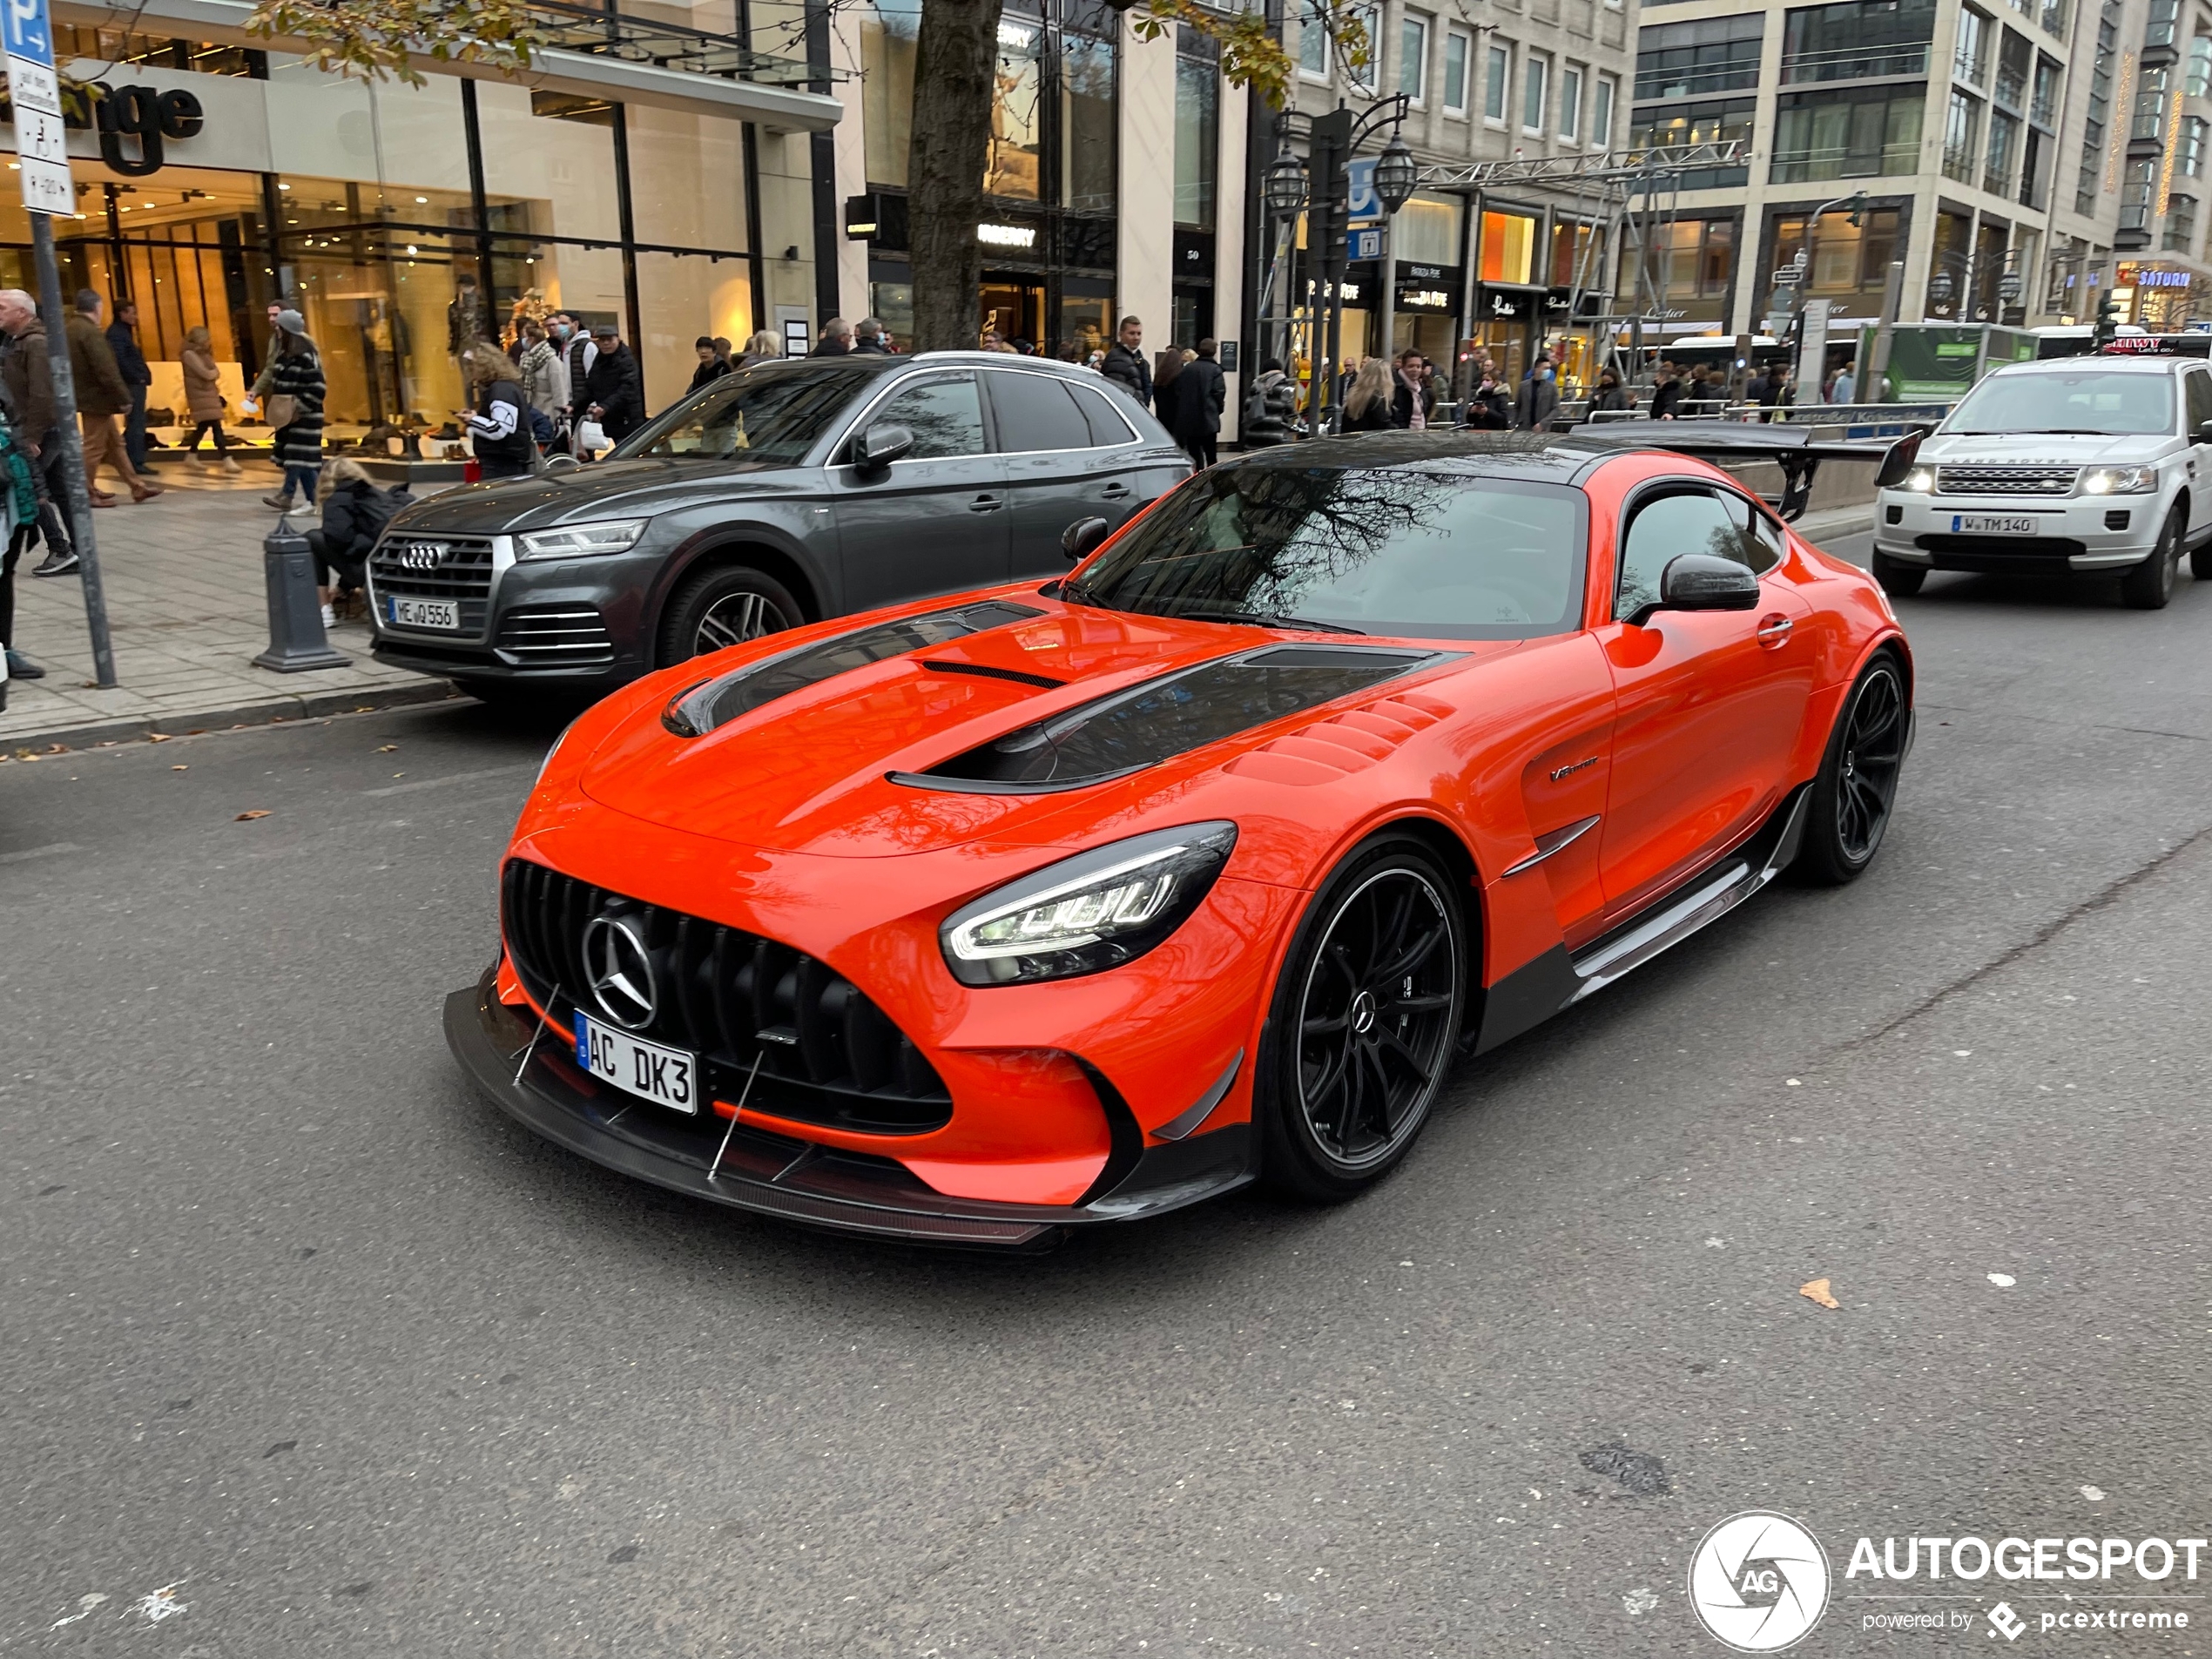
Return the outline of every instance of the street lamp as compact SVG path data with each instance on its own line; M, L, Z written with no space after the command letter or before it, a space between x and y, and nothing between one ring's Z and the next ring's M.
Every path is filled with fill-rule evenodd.
M1937 252L1933 257L1938 267L1929 280L1927 292L1930 301L1939 309L1948 308L1955 294L1960 299L1959 320L1964 320L1966 306L1974 287L1974 260L1971 254L1954 250ZM1956 280L1951 273L1954 271L1958 273Z
M1308 192L1307 171L1303 161L1286 147L1280 151L1266 172L1264 186L1264 199L1270 213L1279 218L1291 218L1305 208Z
M1410 148L1405 142L1400 132L1395 131L1378 159L1374 175L1374 190L1387 215L1395 215L1410 199L1418 183L1419 165Z

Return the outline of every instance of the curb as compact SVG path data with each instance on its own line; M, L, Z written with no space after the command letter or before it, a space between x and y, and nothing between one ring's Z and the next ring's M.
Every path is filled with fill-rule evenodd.
M50 752L56 745L70 750L145 739L157 734L176 736L217 728L269 725L340 714L462 698L466 696L446 680L426 678L418 685L406 685L308 695L283 695L226 708L159 716L136 716L111 721L61 726L0 738L0 761L19 750Z

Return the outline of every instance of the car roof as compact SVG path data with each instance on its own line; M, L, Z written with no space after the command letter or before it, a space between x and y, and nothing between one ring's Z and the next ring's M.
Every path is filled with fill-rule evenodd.
M993 368L1015 368L1085 379L1096 383L1103 378L1082 365L1042 356L971 350L933 350L887 360L912 366Z
M2003 365L1992 372L2005 374L2050 372L2078 372L2086 367L2121 372L2170 374L2186 367L2202 364L2203 358L2148 353L2144 354L2087 354Z
M1513 478L1554 483L1570 483L1590 464L1591 455L1563 448L1556 434L1442 430L1433 432L1395 431L1339 435L1268 448L1223 459L1222 467L1448 471L1470 477Z

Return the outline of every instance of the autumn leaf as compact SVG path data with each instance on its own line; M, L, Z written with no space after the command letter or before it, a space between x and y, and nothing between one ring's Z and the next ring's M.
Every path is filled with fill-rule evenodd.
M262 819L270 815L269 809L252 809L237 814L234 821L248 821Z
M1810 1282L1800 1287L1799 1294L1827 1310L1838 1310L1841 1305L1832 1294L1829 1278L1823 1278Z

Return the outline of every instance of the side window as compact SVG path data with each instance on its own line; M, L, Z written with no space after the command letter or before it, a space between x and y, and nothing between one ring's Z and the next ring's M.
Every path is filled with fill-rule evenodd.
M1088 425L1091 445L1101 447L1130 443L1136 435L1120 415L1116 412L1109 396L1101 391L1080 385L1069 388Z
M1630 521L1622 547L1614 617L1617 619L1629 617L1659 600L1661 575L1668 563L1684 553L1707 553L1746 563L1746 509L1740 502L1725 502L1713 492L1696 489L1669 494L1645 502Z
M1741 516L1742 548L1739 560L1757 575L1763 575L1779 562L1784 543L1782 531L1764 512L1743 498L1729 496L1723 498L1732 511Z
M2207 420L2212 420L2212 374L2198 368L2186 371L2186 435L2194 435Z
M932 380L900 391L870 417L869 425L891 423L908 427L916 440L908 459L948 458L986 453L987 448L979 389L972 374Z
M1056 378L1035 373L991 372L987 375L1002 452L1056 451L1088 448L1092 442L1089 426L1067 389Z

